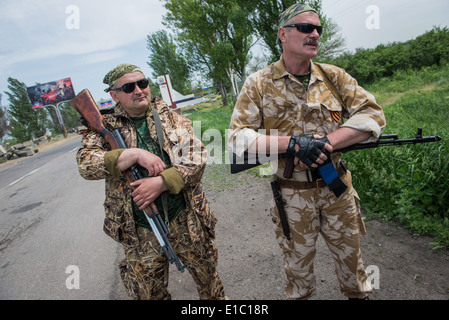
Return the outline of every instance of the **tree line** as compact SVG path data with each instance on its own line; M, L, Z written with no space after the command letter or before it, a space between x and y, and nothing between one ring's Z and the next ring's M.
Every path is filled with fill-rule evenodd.
M345 70L358 80L361 85L368 85L382 78L393 76L397 72L411 70L419 70L425 67L436 66L440 66L449 62L449 29L446 27L434 27L432 30L428 31L414 39L404 42L395 42L387 44L381 44L372 49L358 49L354 54L346 53L334 59L327 59L327 62L337 65Z

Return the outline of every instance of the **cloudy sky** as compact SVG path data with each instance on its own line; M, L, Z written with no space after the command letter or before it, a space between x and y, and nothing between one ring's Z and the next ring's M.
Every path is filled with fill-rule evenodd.
M163 28L162 19L166 12L160 0L131 0L125 1L107 0L0 0L0 91L3 95L2 105L8 105L6 94L8 77L15 78L30 86L71 77L76 93L87 87L96 99L107 98L102 81L105 74L116 65L126 62L141 66L147 75L152 76L147 64L149 51L146 47L146 35ZM323 0L324 13L338 24L346 41L346 49L353 51L357 48L373 48L379 44L412 39L435 26L446 27L449 23L449 0L429 0L424 2L416 0Z

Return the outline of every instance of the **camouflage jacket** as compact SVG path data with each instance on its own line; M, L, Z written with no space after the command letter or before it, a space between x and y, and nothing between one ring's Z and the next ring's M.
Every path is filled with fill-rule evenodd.
M158 110L162 123L164 138L164 149L170 157L171 164L184 180L185 186L183 191L186 202L186 207L188 218L189 230L194 244L204 241L204 237L214 237L216 219L210 208L202 189L202 177L207 159L207 150L200 141L194 136L191 126L185 124L185 118L169 110L166 104L160 98L155 98L152 106ZM105 155L110 149L105 140L98 134L91 131L85 137L82 142L82 147L77 154L77 159L80 175L84 178L90 180L105 179L105 191L106 197L104 203L105 212L104 231L115 240L125 245L137 245L139 241L136 232L136 228L133 214L131 196L132 190L125 177L114 177L110 174L105 165ZM110 132L118 128L128 148L137 147L137 134L135 129L122 106L117 104L113 113L104 115L103 120L106 127ZM147 113L147 122L151 137L157 141L157 133L150 107Z
M376 141L385 125L385 119L382 108L376 103L374 96L358 85L357 81L342 69L328 64L320 64L328 78L338 90L345 105L344 108L324 82L323 77L316 65L312 62L310 80L308 90L292 75L286 71L282 57L280 60L256 72L248 77L241 91L233 113L230 126L228 146L240 157L262 133L282 136L314 134L327 135L342 127L349 127L364 131L372 132L373 136L365 142ZM333 154L333 161L336 162L341 158L341 154ZM285 160L279 160L279 167L285 167ZM295 169L300 171L305 170L298 165Z

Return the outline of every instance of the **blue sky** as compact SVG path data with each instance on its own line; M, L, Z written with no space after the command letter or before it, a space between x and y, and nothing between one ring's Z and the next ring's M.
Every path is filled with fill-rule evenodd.
M33 86L36 82L44 83L71 77L76 93L87 87L96 100L110 97L102 90L106 87L102 83L104 75L115 66L124 62L131 63L141 66L148 77L152 74L147 64L149 51L146 47L146 35L164 28L162 18L166 12L160 0L131 0L125 1L105 0L0 0L0 39L2 39L0 50L0 93L3 94L2 105L7 105L7 77L13 77L23 82L28 86ZM323 12L341 27L341 33L346 40L346 48L351 51L361 47L372 48L381 43L410 40L436 26L446 27L449 22L449 0L429 0L424 2L415 0L323 0ZM79 12L79 19L75 19L77 13L69 6L74 6Z

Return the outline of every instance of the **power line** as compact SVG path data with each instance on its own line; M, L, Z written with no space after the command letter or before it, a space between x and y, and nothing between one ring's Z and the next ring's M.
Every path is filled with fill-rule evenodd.
M365 4L369 1L372 1L370 0L363 0L363 1L358 3L357 5L349 7L339 12L332 17L332 19L343 16L351 12Z
M339 3L340 1L341 3L341 0L337 0L333 2L326 7L329 8Z

